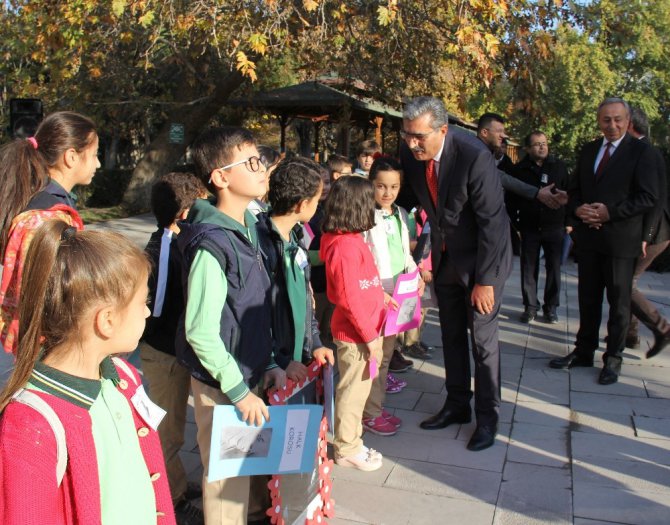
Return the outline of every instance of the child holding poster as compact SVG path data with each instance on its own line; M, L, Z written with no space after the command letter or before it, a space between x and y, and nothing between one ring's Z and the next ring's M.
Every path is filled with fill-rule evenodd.
M383 156L376 159L369 172L369 180L373 183L376 206L374 227L362 234L374 257L385 293L393 294L396 280L401 274L415 271L417 267L411 255L407 212L395 204L402 182L402 170L398 161L390 157ZM394 435L401 424L401 420L385 411L383 405L386 393L397 393L407 382L398 380L388 372L395 345L396 335L388 335L383 342L383 357L378 376L374 381L364 411L363 426L366 430L382 436ZM419 280L421 289L424 284Z
M337 358L340 377L336 392L334 451L336 464L365 471L378 470L382 465L382 455L364 446L362 439L362 424L363 410L382 357L382 340L381 333L386 315L385 298L378 271L371 253L360 234L374 226L374 194L372 184L366 179L359 177L342 177L333 184L325 204L320 255L325 264L328 298L335 306L331 324L332 335L337 348Z

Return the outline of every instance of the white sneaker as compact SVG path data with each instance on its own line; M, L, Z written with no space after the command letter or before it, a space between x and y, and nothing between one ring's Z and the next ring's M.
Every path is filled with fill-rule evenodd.
M338 458L335 459L335 463L343 467L351 468L355 468L362 471L373 471L379 469L382 465L382 455L378 452L363 446L361 450L358 454L350 456Z
M362 445L362 451L367 453L368 455L372 456L377 457L382 460L382 454L374 449L369 448L364 445Z

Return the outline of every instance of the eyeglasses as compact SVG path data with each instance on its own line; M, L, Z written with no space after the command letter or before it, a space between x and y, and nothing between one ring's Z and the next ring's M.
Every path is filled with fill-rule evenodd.
M255 173L259 171L262 160L257 156L251 156L249 158L235 162L216 169L225 170L243 164L244 164L248 171ZM212 182L211 176L208 183Z
M531 147L545 147L549 144L546 142L536 142L531 144Z
M241 160L231 164L222 167L217 169L225 170L236 166L244 163L247 169L252 172L256 172L260 169L261 159L257 156L252 156L244 160Z
M426 133L411 133L404 130L400 130L400 135L402 139L407 140L415 139L418 141L423 141L429 136L439 130L438 128Z

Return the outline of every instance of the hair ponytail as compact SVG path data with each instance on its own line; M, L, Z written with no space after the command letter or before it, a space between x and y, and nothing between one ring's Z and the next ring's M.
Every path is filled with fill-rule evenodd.
M35 149L30 141L23 139L16 139L0 148L0 230L2 234L0 238L0 254L4 254L5 245L10 226L13 218L24 210L32 197L46 186L48 179L48 167L39 151Z
M26 260L23 283L19 307L19 341L16 360L14 369L5 387L0 395L0 412L5 407L15 393L26 384L39 357L40 347L41 324L50 276L56 264L56 256L58 252L58 240L64 230L69 226L65 223L54 221L48 221L37 231L31 243Z
M0 412L9 403L13 395L27 383L37 360L49 354L54 348L79 343L82 319L97 305L110 304L117 308L124 308L129 303L139 286L147 280L150 264L142 251L121 234L108 231L88 231L78 232L63 221L47 221L36 230L27 253L19 305L19 338L15 367L4 389L0 394Z
M32 140L16 139L0 148L0 255L4 255L7 237L12 220L25 209L32 197L46 186L49 179L49 169L57 165L64 151L73 148L79 153L92 143L96 134L95 124L85 116L72 112L63 111L50 114L40 124Z

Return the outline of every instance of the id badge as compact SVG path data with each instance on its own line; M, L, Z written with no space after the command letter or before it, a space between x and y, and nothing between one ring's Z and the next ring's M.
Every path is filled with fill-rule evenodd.
M309 262L305 252L302 248L299 248L297 252L295 257L295 261L302 270L303 270L307 267L308 263Z
M165 416L167 411L164 410L149 399L142 385L140 385L131 399L133 405L146 424L156 431L159 425Z
M541 176L541 183L545 185L548 184L549 179L547 174L543 173Z

